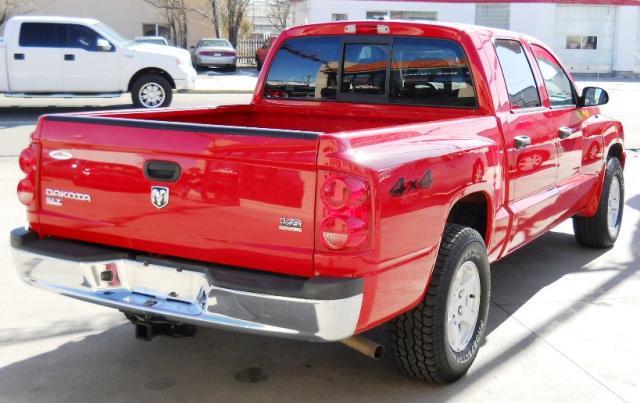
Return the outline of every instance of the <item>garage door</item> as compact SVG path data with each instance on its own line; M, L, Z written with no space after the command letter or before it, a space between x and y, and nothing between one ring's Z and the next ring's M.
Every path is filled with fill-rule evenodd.
M556 52L573 73L607 73L612 71L615 14L616 8L612 6L557 5L555 16L554 42L553 47Z

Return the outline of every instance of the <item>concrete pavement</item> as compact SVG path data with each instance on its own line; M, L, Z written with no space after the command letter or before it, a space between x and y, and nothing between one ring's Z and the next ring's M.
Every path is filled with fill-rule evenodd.
M196 82L196 87L191 90L185 91L185 93L200 94L242 94L253 93L257 82L258 72L255 67L243 67L234 72L227 72L216 69L212 69L200 70Z
M622 232L615 247L606 251L580 248L574 243L570 221L491 267L493 287L488 336L468 376L453 385L437 387L410 380L398 373L389 355L377 363L338 344L312 344L202 329L194 340L158 338L148 344L134 339L132 326L117 312L33 289L19 282L12 267L8 245L8 230L24 224L24 210L15 196L15 185L21 176L16 157L25 144L36 115L51 110L35 100L28 107L10 108L0 99L0 279L0 402L79 402L94 401L127 402L277 401L394 402L515 402L640 402L640 349L636 340L640 329L637 319L640 308L640 176L633 174L640 170L640 153L630 152L626 169L626 200ZM177 95L175 106L246 102L250 96ZM125 98L95 103L93 108L110 108L124 105ZM88 103L71 100L52 111L68 111ZM372 330L370 336L385 343L386 328ZM628 120L632 108L616 111Z

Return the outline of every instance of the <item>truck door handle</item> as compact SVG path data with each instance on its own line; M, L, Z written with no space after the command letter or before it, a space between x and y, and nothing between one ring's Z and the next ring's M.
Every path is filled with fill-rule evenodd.
M18 53L14 54L14 60L25 60L25 54L21 53Z
M74 61L75 59L75 55L73 54L65 54L64 56L64 60L67 61Z
M528 136L515 136L514 139L515 149L519 150L531 145L531 138Z
M565 139L571 136L574 132L571 128L567 127L560 127L558 131L559 133L559 138L561 139Z
M165 182L174 182L178 180L180 176L181 172L181 168L177 163L165 161L146 161L144 168L144 172L146 177L151 180Z

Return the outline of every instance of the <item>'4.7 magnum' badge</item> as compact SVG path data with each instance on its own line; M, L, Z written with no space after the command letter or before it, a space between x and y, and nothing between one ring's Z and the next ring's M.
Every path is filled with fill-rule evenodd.
M298 232L302 232L302 222L300 219L292 218L280 218L279 227L279 229L285 231Z
M151 202L156 208L161 209L167 206L169 201L169 190L167 187L153 186L151 189Z

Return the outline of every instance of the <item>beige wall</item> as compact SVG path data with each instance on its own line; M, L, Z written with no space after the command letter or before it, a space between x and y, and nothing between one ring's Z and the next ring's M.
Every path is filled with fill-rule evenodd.
M142 0L42 0L46 6L29 13L35 15L51 15L75 17L88 17L95 18L110 26L128 38L132 39L142 35L142 25L146 23L156 23L161 24L166 23L163 12ZM194 15L190 17L191 21L189 25L189 45L194 45L200 38L213 36L213 28L204 19Z

